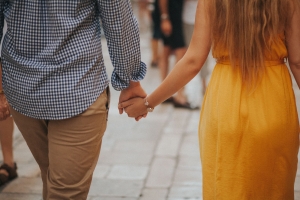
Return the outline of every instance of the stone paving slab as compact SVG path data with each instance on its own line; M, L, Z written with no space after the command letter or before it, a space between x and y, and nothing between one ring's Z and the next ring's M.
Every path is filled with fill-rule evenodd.
M2 191L2 193L6 193L23 194L37 194L41 195L43 187L42 186L42 181L40 177L32 178L19 177L6 186Z
M22 163L18 163L18 176L21 177L29 178L34 177L38 177L40 174L40 172L38 164L34 161L32 161L32 162L24 164Z
M296 191L300 192L300 176L298 176L300 175L296 176L295 187L295 191ZM298 166L298 170L299 172L299 168Z
M139 200L153 200L153 198L149 197L143 197L139 198ZM155 198L155 200L164 200L167 198Z
M31 152L28 150L21 150L17 151L14 151L19 153L15 153L14 156L15 162L18 163L29 164L34 162L35 161L33 157L32 156Z
M132 140L120 140L118 139L115 143L113 150L113 151L128 152L136 152L137 150L138 149L140 153L153 153L154 149L156 145L156 141L154 140L149 140L143 139L145 140L140 139Z
M202 198L185 198L185 199L190 200L202 200ZM169 198L166 200L185 200L181 198L180 198Z
M182 140L181 147L179 153L180 156L185 156L196 157L193 159L196 159L200 157L199 147L198 142L198 135L194 134L195 135L185 135L183 138L183 142Z
M108 179L125 180L145 180L147 176L149 169L148 165L143 166L137 165L114 165L111 169L111 170L107 177Z
M295 191L295 198L294 196L295 200L299 200L300 198L300 191Z
M172 186L170 190L170 192L168 196L170 198L184 199L193 198L201 198L202 196L202 192L199 186Z
M100 156L98 163L101 164L111 164L109 165L117 164L121 164L140 165L148 165L152 162L151 161L153 155L148 153L142 153L120 152L102 152L101 151Z
M202 186L202 180L201 171L199 170L185 170L177 169L174 176L173 183L174 186L196 186L199 188L203 187Z
M93 174L93 178L100 179L102 179L106 177L110 171L111 170L111 166L109 165L105 165L97 164L95 170Z
M151 167L149 175L147 179L146 186L146 187L153 188L168 188L172 184L173 174L175 169L176 161L174 158L160 157L156 157L158 158L155 158Z
M100 197L104 196L105 197L119 197L117 198L126 197L139 197L141 193L143 186L143 181L122 180L99 179L93 179L89 194L89 196L93 196Z
M137 200L137 198L125 198L111 197L91 197L87 199L90 200Z
M160 139L160 140L156 149L155 155L158 156L172 157L176 157L178 154L179 149L181 142L181 140L182 136L180 135L164 134Z
M144 188L142 192L140 200L148 200L165 199L167 197L168 193L168 189L160 188Z
M6 193L0 193L0 199L3 200L42 200L42 196L40 195L24 194L16 194L12 193L14 194Z
M197 170L201 171L201 165L200 156L196 158L197 157L187 156L179 156L178 158L178 162L177 169L186 170L193 170L191 171Z

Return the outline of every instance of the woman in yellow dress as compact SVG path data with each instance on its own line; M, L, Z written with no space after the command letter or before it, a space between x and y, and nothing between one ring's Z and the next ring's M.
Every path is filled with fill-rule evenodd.
M191 44L186 54L160 86L144 99L136 98L119 104L119 108L124 108L126 113L137 120L144 116L157 105L162 102L182 87L198 73L205 61L211 47L217 62L204 98L201 112L199 128L199 138L203 175L203 200L294 200L294 185L297 167L297 157L299 146L299 125L293 89L289 71L285 63L288 60L291 71L299 87L300 85L300 0L199 0L195 28Z

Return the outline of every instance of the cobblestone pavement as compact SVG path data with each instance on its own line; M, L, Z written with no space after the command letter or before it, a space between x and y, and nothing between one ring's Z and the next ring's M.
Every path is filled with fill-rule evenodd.
M174 109L172 105L163 104L157 107L154 112L149 114L147 118L137 122L129 118L125 115L120 116L117 109L118 95L120 94L112 89L111 107L109 116L108 127L103 140L103 144L98 164L95 171L93 180L89 194L88 200L182 200L186 199L195 200L200 200L202 191L201 186L201 167L199 155L197 132L199 117L199 110L194 111L190 111L182 109ZM0 200L41 200L42 184L38 167L17 128L14 134L14 147L15 159L18 165L19 178L6 185L0 189ZM149 68L147 76L142 83L147 92L151 92L159 83L159 73L158 68ZM141 35L142 60L149 64L150 62L150 35L145 27ZM300 200L300 170L298 170L297 178L295 186L295 199ZM110 75L112 68L104 41L103 50L107 67ZM295 87L298 108L300 108L300 91ZM145 23L150 23L146 19Z

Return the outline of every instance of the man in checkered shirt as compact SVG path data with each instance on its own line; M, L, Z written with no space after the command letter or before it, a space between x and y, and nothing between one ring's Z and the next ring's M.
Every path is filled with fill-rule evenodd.
M28 145L41 170L41 174L43 182L43 198L49 200L77 200L86 199L92 179L92 175L98 159L103 134L106 128L109 102L109 82L102 55L101 41L100 18L106 36L110 54L114 69L111 79L114 89L121 91L120 96L120 102L136 96L146 97L146 94L138 82L144 78L146 71L146 65L141 62L138 25L131 8L130 0L15 0L0 0L0 28L3 29L4 19L7 23L7 31L4 37L1 55L2 69L2 82L0 86L0 121L12 114L17 125Z

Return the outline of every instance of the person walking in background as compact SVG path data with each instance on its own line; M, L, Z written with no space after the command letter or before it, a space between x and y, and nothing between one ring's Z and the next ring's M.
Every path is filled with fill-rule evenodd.
M183 0L158 0L156 5L159 9L160 13L160 20L163 44L164 44L161 60L159 64L161 75L162 81L166 78L168 74L169 64L169 58L172 52L174 52L176 59L177 63L184 55L186 51L186 46L184 40L183 30L182 23L182 18ZM176 96L173 98L169 98L166 102L173 102L175 107L186 108L191 109L190 105L188 102L183 88L178 91Z
M203 179L203 200L215 199L234 200L265 200L294 199L294 188L297 166L297 156L299 148L299 125L294 93L291 78L284 60L288 59L290 68L299 88L300 84L300 0L277 0L273 1L257 0L244 0L237 2L233 0L200 0L196 17L195 29L191 43L186 54L176 65L169 75L157 89L145 98L135 98L119 104L119 108L125 108L125 112L138 120L149 111L154 111L155 107L181 88L197 74L205 62L211 48L214 56L217 61L206 92L200 118L199 137Z
M4 19L7 21L7 31L4 37L2 52L2 70L0 70L1 96L5 95L6 99L0 97L0 120L4 120L12 114L16 124L23 136L40 168L43 185L43 200L73 200L86 199L89 191L93 173L99 156L103 135L106 129L109 105L109 82L104 63L101 46L100 17L104 29L112 62L114 69L111 80L114 88L121 91L119 100L123 101L136 96L146 97L146 93L141 87L139 81L143 79L146 73L146 65L141 62L140 51L139 29L131 7L130 1L124 0L88 0L84 1L78 0L69 1L65 0L55 1L4 1L0 0L0 17L1 39Z
M1 166L0 167L0 186L1 186L16 178L18 176L17 171L17 166L15 162L14 163L13 148L13 135L14 125L13 118L11 117L7 117L7 119L3 121L0 121L0 141L3 158L3 162ZM6 101L6 98L4 94L4 91L0 89L0 102L2 102ZM7 28L6 23L4 25L3 32L6 32ZM1 70L2 66L0 66L0 81L2 75ZM2 81L1 81L0 82L0 88L2 88ZM0 118L2 118L3 117L1 111L0 114ZM1 49L2 47L2 41L1 43Z
M157 67L159 62L160 54L160 41L162 37L160 26L160 15L158 3L158 0L154 0L152 8L151 16L152 20L152 33L151 46L152 54L151 63L151 67Z
M0 121L0 140L3 158L3 163L0 167L0 186L1 186L16 178L18 175L16 169L17 171L17 166L15 162L14 163L13 150L13 126L14 126L12 117L8 117L5 121ZM0 98L5 98L4 94L1 90L0 93Z

